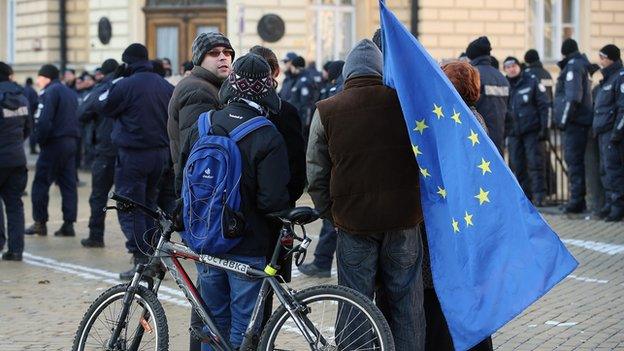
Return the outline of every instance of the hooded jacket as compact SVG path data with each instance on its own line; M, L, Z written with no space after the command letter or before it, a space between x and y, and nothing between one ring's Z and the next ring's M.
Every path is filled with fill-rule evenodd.
M207 111L219 109L220 105L218 96L222 81L214 74L200 66L195 66L191 71L191 75L181 80L176 86L168 106L168 113L167 130L170 141L170 149L175 173L178 174L184 165L179 162L181 145L184 145L192 127L197 120L200 114Z
M371 40L363 40L358 43L347 58L343 71L345 82L344 90L331 98L318 102L318 108L312 123L307 153L309 192L316 207L324 218L330 218L338 228L352 234L368 234L412 228L422 221L420 201L418 168L410 143L399 101L395 90L382 85L382 54Z
M8 81L2 81L0 84L0 167L5 168L22 166L26 166L26 158L23 146L24 139L28 137L30 132L29 103L23 93L23 89L15 83Z
M589 73L589 69L591 65L586 56L577 51L571 54L563 60L558 63L561 71L557 79L554 101L553 112L554 121L558 124L560 128L570 123L572 123L583 126L592 126L592 121L593 109Z

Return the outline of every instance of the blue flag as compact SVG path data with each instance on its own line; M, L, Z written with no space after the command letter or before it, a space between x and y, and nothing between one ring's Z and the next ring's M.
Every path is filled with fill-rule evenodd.
M492 334L542 296L575 269L578 264L546 222L526 197L515 178L474 116L440 68L421 45L384 4L380 1L384 59L384 83L397 91L414 152L420 171L421 199L423 207L435 289L450 331L456 350L466 350Z

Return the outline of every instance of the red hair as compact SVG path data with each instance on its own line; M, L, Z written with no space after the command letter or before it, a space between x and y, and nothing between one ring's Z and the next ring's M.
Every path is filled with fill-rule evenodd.
M480 96L480 76L478 70L468 63L460 61L456 61L445 64L441 67L444 72L452 83L464 101L470 106L474 106Z

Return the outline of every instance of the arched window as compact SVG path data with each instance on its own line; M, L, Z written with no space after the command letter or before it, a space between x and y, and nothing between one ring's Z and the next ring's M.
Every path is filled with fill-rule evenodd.
M566 38L573 38L578 40L579 30L579 0L529 0L530 5L529 14L529 45L534 47L538 50L545 60L556 60L560 58L560 50L562 42Z
M325 62L331 60L343 60L355 43L356 34L355 25L355 8L354 4L355 0L314 0L313 6L315 17L314 23L316 52L315 57L318 68Z

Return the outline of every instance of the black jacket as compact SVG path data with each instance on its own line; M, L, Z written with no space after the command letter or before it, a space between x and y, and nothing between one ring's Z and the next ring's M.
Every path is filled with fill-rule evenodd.
M624 115L624 71L622 61L617 61L608 67L602 70L603 79L596 88L596 94L594 104L594 115L592 127L595 135L601 134L613 130L615 125L616 120L622 119Z
M590 64L586 56L576 51L558 63L561 71L556 84L553 111L554 122L561 127L571 123L586 126L592 125L592 110L593 110L590 86L589 71Z
M228 253L249 256L268 256L273 248L277 234L275 230L271 230L271 222L266 218L266 214L282 210L289 207L289 193L287 185L289 181L288 156L284 140L276 128L264 127L253 132L241 140L238 144L242 156L241 207L246 223L246 228L244 240ZM243 103L236 102L229 104L223 110L212 113L212 124L223 127L228 132L248 120L259 115L257 111ZM180 163L185 165L193 145L199 137L197 123L193 125L186 143L181 147ZM178 174L176 178L176 188L181 190L182 176ZM230 113L238 118L230 118Z
M553 98L553 91L554 83L551 75L543 66L542 62L538 61L528 65L524 71L536 77L541 84L545 87L547 96L552 104Z
M28 137L30 131L29 108L29 102L23 93L23 89L18 85L9 81L2 81L0 84L0 167L5 168L22 166L26 166L26 158L23 146L24 139Z
M173 86L157 74L152 72L152 65L147 60L130 65L131 76L115 81L110 89L99 97L98 111L114 119L112 135L112 141L115 146L120 147L138 149L148 149L168 147L169 143L166 126L167 122L167 106L174 90Z
M292 89L294 85L295 81L295 79L291 73L289 72L285 72L284 75L284 79L282 82L282 86L279 95L282 100L287 101L291 98L292 93Z
M116 156L116 147L112 144L111 135L113 127L113 119L106 116L96 109L99 97L111 88L113 84L113 75L109 74L91 90L89 94L85 95L82 102L78 108L78 114L80 122L85 124L93 122L94 126L94 134L87 136L92 139L88 141L94 148L96 155L109 156Z
M317 99L316 89L317 89L312 77L310 77L306 71L302 71L299 75L293 76L294 82L291 91L290 99L284 99L295 107L297 110L301 120L302 126L307 127L310 125L311 120L315 107L315 103Z
M26 85L24 88L24 94L28 100L29 102L29 111L32 117L34 115L37 110L38 103L38 99L39 99L37 91L31 86Z
M58 80L53 80L40 92L38 109L35 115L34 135L38 143L43 146L54 139L65 138L79 138L80 134L77 115L78 98L74 90L70 89Z
M481 89L480 99L476 102L476 109L484 118L489 131L489 135L501 154L504 148L505 118L507 110L507 102L509 95L509 84L506 78L495 68L491 64L491 58L488 54L476 58L470 62L480 72Z
M508 112L506 126L506 135L517 136L547 128L548 119L550 104L546 92L546 88L540 83L536 77L524 71L517 79L509 79L511 89L508 104Z

